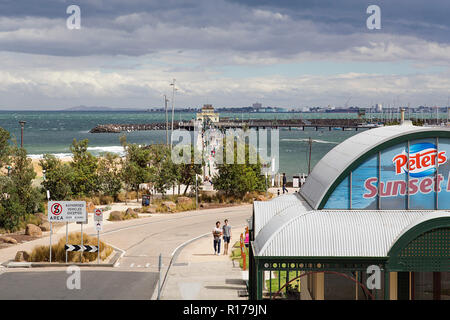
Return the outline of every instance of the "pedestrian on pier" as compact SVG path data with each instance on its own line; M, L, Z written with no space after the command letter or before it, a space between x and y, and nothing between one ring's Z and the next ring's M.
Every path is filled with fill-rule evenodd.
M283 193L284 195L286 191L287 194L288 192L288 191L286 187L287 181L287 179L285 173L283 173L282 187Z

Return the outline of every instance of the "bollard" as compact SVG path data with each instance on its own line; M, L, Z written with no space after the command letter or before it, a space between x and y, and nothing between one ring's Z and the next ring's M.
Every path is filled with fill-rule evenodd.
M161 276L162 272L161 273L162 265L162 254L160 254L159 257L158 269L159 275L158 287L157 300L160 300L161 288L162 283L161 285L162 280Z

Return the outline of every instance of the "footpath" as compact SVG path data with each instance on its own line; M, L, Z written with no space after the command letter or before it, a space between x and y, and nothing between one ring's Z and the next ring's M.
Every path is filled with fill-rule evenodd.
M245 230L242 228L237 228L232 230L233 237L230 243L230 247L228 251L228 256L222 255L214 255L212 235L205 236L189 244L183 248L171 267L162 291L161 300L245 300L248 298L239 296L239 291L246 291L246 286L245 281L248 277L248 271L242 271L237 260L232 261L230 257L232 249L232 245L239 240L239 235ZM221 245L221 253L223 253L223 239Z

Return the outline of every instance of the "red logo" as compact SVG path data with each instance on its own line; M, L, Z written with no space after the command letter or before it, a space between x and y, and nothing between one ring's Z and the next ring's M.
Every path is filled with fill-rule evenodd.
M52 214L57 216L61 214L63 210L62 211L62 206L58 203L54 203L51 207L51 212Z
M444 151L439 152L434 144L428 143L418 143L410 147L409 154L409 158L406 151L403 152L395 156L392 160L394 164L396 174L407 173L409 172L411 177L424 177L435 173L437 165L441 165L447 162L446 152Z

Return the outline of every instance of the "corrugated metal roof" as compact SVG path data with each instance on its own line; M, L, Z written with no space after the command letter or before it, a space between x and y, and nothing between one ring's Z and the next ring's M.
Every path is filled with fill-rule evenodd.
M291 207L272 218L260 232L254 241L256 256L313 256L336 257L386 257L391 247L402 234L414 226L425 221L442 217L450 217L450 212L446 211L334 211L320 210L299 214L295 207Z
M278 214L287 208L291 207L296 206L297 210L306 211L312 210L311 209L308 204L298 194L294 193L294 194L281 195L269 201L254 201L254 206L255 222L253 228L256 236L259 232L266 224L272 217Z
M376 146L400 136L410 134L415 132L434 131L448 131L450 134L450 129L438 127L425 127L413 126L408 123L403 125L382 127L364 131L345 140L330 151L316 164L311 173L307 178L305 183L300 190L301 194L310 205L316 210L327 191L342 172L356 160Z

